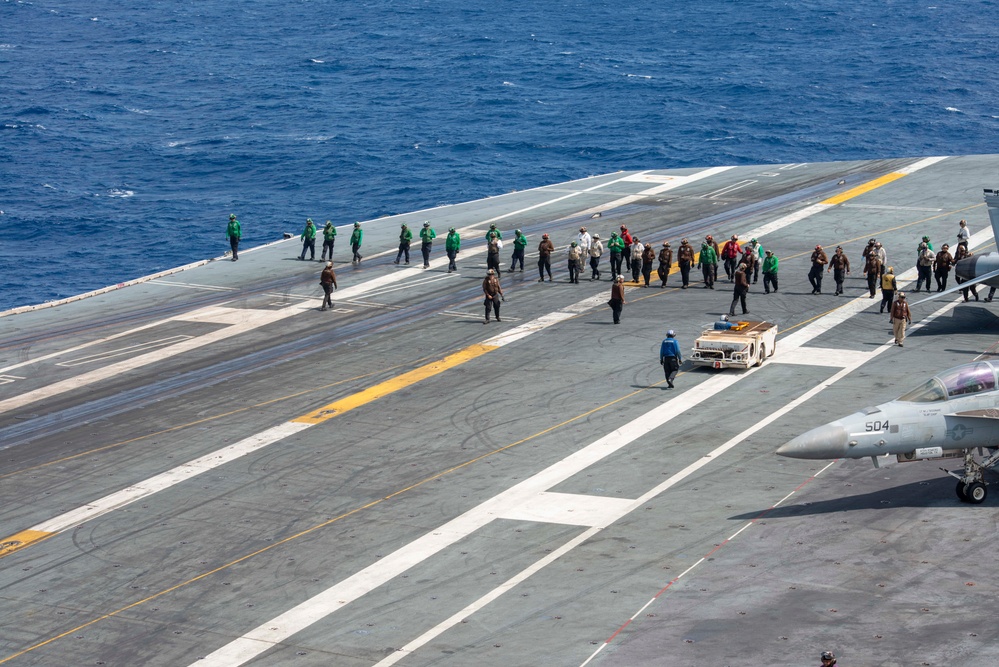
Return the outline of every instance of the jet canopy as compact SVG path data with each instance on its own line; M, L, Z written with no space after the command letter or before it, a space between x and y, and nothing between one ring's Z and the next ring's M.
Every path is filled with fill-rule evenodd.
M952 368L934 377L915 389L899 397L897 401L922 403L948 400L953 398L996 390L996 367L990 362L981 361Z

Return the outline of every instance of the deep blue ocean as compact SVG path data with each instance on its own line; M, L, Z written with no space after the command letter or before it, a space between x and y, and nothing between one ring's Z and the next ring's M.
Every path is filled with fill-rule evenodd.
M649 1L363 0L0 0L0 309L66 297L227 251L224 231L229 212L237 213L244 227L243 248L276 240L285 231L299 232L306 217L343 224L619 170L999 152L999 23L996 2L941 0L852 0L848 2L756 0Z

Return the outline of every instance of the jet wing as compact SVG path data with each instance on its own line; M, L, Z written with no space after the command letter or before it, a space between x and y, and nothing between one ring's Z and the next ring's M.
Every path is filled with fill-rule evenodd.
M911 305L917 305L970 287L989 280L999 277L999 270L995 270L969 280L941 292L934 292L932 295L915 302Z

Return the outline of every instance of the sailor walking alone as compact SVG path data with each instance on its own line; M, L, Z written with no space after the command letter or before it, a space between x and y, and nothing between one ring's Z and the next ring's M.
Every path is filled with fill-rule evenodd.
M749 282L745 265L739 264L735 270L733 300L730 308L729 315L734 317L736 305L741 303L742 314L748 314L747 303L747 296L749 288Z
M323 311L327 310L327 305L331 311L333 307L331 297L331 293L332 289L338 289L332 261L329 261L321 274L320 282L324 292L324 300L321 309Z
M893 326L893 330L895 343L902 348L905 336L906 326L911 323L911 315L904 292L899 292L896 300L892 307L890 320Z
M626 302L624 295L624 275L618 275L614 281L611 292L611 297L608 303L612 310L614 324L620 324L620 319L623 308Z
M674 380L682 363L682 357L679 344L675 337L675 331L669 330L666 337L662 342L660 350L660 364L664 367L665 378L669 388L674 388Z
M350 242L352 253L352 263L358 263L361 261L362 257L359 251L362 243L363 233L359 222L355 222L351 236Z
M230 243L232 255L232 261L238 261L238 248L241 237L241 226L235 214L230 214L227 228L226 235Z

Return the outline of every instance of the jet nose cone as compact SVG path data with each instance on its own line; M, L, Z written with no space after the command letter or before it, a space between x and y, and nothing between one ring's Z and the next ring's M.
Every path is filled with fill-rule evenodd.
M776 453L782 456L803 459L835 459L846 455L848 446L848 432L842 425L833 423L815 428L797 437L780 447Z

